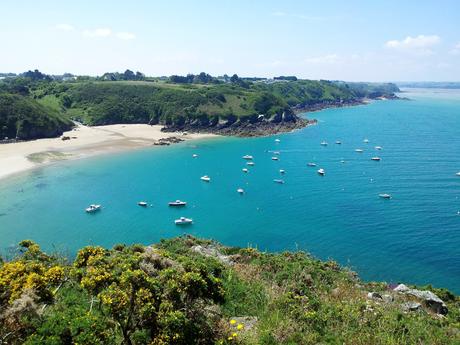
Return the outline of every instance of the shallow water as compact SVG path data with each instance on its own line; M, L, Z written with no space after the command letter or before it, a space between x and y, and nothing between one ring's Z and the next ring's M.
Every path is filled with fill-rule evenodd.
M153 148L60 163L20 175L0 182L0 248L6 248L25 238L33 239L46 249L73 252L81 246L95 244L109 247L116 243L150 243L187 232L197 236L214 238L229 245L256 246L262 250L278 251L297 248L306 250L321 258L332 258L356 270L364 279L423 284L431 283L460 293L460 179L455 173L460 170L460 90L412 90L405 93L412 101L378 101L366 106L324 110L313 115L319 120L318 125L294 132L277 136L282 141L276 144L273 137L243 139L237 138L223 138L183 143L164 148ZM194 224L186 227L174 226L174 220L180 216L194 218ZM90 203L101 203L104 209L96 214L86 214L83 209ZM187 208L169 208L166 203L179 198L188 202ZM246 154L254 155L255 167L248 167L241 157ZM153 205L144 209L135 204L142 199ZM378 198L378 193L391 193L391 201ZM212 177L211 183L201 182L199 177L206 174ZM273 150L280 151L279 161L271 160ZM327 171L323 178L315 172L320 166ZM236 192L238 186L246 189L243 196ZM306 162L317 162L317 168L308 167ZM322 139L330 142L326 148L320 145ZM380 163L369 159L377 155L381 157ZM284 179L285 184L273 183L276 178ZM286 169L286 175L280 177L279 169ZM355 153L356 148L364 148L364 153ZM383 146L383 150L375 151L375 145ZM250 171L246 174L241 171L245 166ZM334 144L338 138L343 145ZM198 158L192 158L193 153L199 154Z

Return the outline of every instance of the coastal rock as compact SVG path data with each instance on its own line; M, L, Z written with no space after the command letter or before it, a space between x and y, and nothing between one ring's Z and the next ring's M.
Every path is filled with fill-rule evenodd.
M412 312L416 311L420 311L422 310L422 306L420 303L416 302L407 302L402 304L402 309L405 311Z
M256 325L258 321L258 318L253 316L242 316L238 317L234 316L236 317L231 317L230 320L234 320L237 322L234 324L242 324L244 328L243 329L243 330L248 331L254 328Z
M435 313L445 315L448 313L448 309L446 305L437 295L430 291L426 290L410 289L405 284L400 284L393 290L407 295L413 296L423 301L424 305Z
M383 300L382 295L377 292L370 292L367 294L367 298L370 299L374 299Z
M192 247L191 246L191 250L204 256L209 257L213 257L215 258L222 263L228 265L233 265L234 263L229 256L223 254L214 246L210 245L206 246L196 245Z

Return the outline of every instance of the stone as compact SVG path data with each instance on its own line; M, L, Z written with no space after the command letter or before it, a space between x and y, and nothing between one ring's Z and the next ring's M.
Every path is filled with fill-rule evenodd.
M380 294L377 292L370 292L367 294L367 298L370 299L383 299L381 294Z
M402 304L402 309L405 311L409 311L413 312L414 311L418 311L422 310L422 306L420 303L416 302L406 302Z
M215 246L210 245L206 246L196 245L192 247L191 246L191 250L200 254L204 256L217 258L216 259L219 261L224 264L231 265L233 265L233 262L230 257L221 253Z
M405 284L400 284L393 290L407 295L410 295L422 300L425 306L434 312L438 314L445 315L448 313L448 309L446 305L437 295L430 291L426 290L410 289Z

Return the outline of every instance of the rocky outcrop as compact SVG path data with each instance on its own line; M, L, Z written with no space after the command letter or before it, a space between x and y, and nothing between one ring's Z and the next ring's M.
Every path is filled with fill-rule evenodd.
M414 297L422 301L425 307L438 314L445 315L448 313L448 309L446 305L437 295L430 291L426 290L411 289L404 284L400 284L392 290L399 293Z
M203 246L199 245L191 246L191 250L204 256L208 257L212 257L216 259L222 263L228 265L233 265L234 262L231 260L230 256L225 255L220 252L216 246L211 245Z
M185 131L193 133L210 133L229 136L251 137L258 136L265 136L283 132L287 132L305 127L316 123L316 120L308 120L300 117L292 113L283 113L268 119L264 116L260 115L256 118L244 118L235 120L233 119L215 121L204 124L196 122L186 123L180 126L174 125L165 126L162 131L166 132Z

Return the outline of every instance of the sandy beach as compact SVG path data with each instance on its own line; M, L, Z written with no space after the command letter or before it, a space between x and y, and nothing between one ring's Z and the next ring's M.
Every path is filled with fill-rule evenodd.
M58 161L63 160L83 158L99 154L114 152L143 147L151 146L163 139L175 137L185 140L189 140L216 137L212 134L198 134L166 133L161 131L162 126L152 126L144 124L129 124L124 125L113 125L90 127L80 125L62 135L71 139L62 141L62 137L36 140L24 142L0 144L0 179L21 172Z

